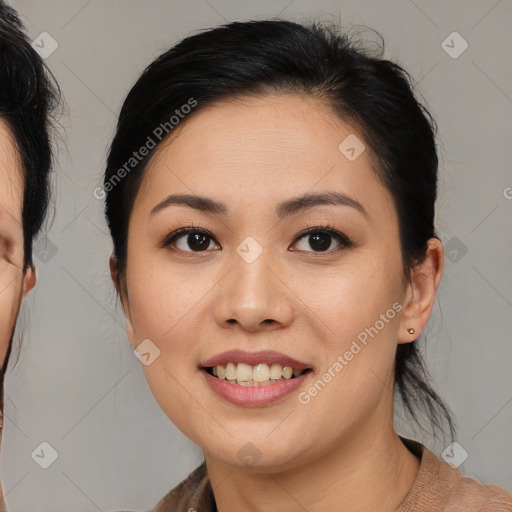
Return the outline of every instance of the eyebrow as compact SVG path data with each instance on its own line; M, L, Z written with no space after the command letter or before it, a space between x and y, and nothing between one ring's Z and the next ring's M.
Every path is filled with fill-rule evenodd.
M276 207L276 215L279 220L297 213L314 207L327 205L346 206L353 208L368 218L368 213L360 202L350 197L340 193L334 192L327 192L315 194L306 194L288 199L280 203ZM224 204L207 197L188 194L171 194L155 206L151 211L151 216L170 206L175 205L187 206L202 212L225 216L228 214L228 207Z

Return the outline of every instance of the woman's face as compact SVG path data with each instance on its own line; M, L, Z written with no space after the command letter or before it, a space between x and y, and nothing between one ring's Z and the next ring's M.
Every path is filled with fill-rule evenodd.
M23 296L33 287L35 278L31 269L23 272L24 255L22 217L23 185L22 169L11 132L6 123L0 119L0 366L4 362L14 330L16 320Z
M404 286L397 215L390 195L371 168L368 151L360 146L362 138L318 101L291 95L274 95L215 104L200 111L184 125L170 143L161 146L148 167L130 216L123 304L127 315L130 344L140 353L146 378L159 405L176 426L210 456L234 465L251 465L257 458L259 467L278 469L324 455L361 434L391 427L393 370L396 345L418 337L419 325L414 336L408 334L400 312L410 289ZM266 386L249 387L208 375L202 365L219 355L227 373L227 362L233 362L239 378L268 379L267 369L258 363L290 365L284 357L292 358L310 369L297 380L289 379ZM223 212L172 203L170 195L196 195L222 205ZM334 194L348 198L335 205L293 200L305 195ZM225 351L259 352L274 351L282 355L232 355L222 356ZM321 228L328 225L350 241L347 246ZM172 232L192 226L197 234L181 234L171 241ZM318 228L308 235L300 234L308 228Z

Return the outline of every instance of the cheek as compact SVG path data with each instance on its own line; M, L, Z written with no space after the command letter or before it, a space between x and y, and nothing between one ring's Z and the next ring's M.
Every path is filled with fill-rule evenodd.
M157 364L145 368L150 386L155 378L154 373L155 368L164 368L172 373L187 376L196 369L193 349L197 344L197 336L201 329L196 322L204 316L201 310L207 303L203 298L215 282L209 275L199 276L197 271L185 273L163 264L145 265L137 265L137 259L135 255L127 269L127 281L131 320L134 340L130 340L134 347L147 338L160 350ZM160 377L166 380L168 376L165 371ZM149 258L140 258L139 261L147 261ZM154 385L159 388L157 381Z
M360 335L360 339L364 342L364 333L377 323L378 333L387 336L397 323L398 317L399 302L401 298L401 278L396 260L392 261L384 257L378 258L363 254L344 268L340 268L328 275L320 276L316 279L302 279L301 298L304 302L316 315L329 338L337 349L343 349L346 344ZM392 307L398 301L398 306Z
M340 271L329 280L329 284L317 287L309 285L309 299L306 303L321 321L319 324L323 332L319 337L318 342L324 342L323 350L326 356L323 369L325 373L319 376L323 383L319 383L316 391L311 389L311 396L322 393L323 398L317 401L318 405L323 400L331 402L334 408L350 406L377 400L386 384L390 382L392 376L401 307L401 270L397 261L382 254L382 258L362 257L347 271ZM323 382L328 389L324 392ZM305 395L304 402L309 399Z
M133 264L127 274L129 300L133 326L138 331L140 336L149 337L153 336L156 340L161 340L163 335L171 333L174 325L197 303L203 292L201 286L205 281L197 277L186 277L170 268L160 267L139 266Z

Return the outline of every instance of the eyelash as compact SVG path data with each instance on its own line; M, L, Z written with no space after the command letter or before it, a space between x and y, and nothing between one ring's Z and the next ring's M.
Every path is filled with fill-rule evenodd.
M308 228L298 234L293 241L293 244L310 234L322 233L326 233L334 238L340 245L338 248L326 251L298 251L301 252L310 252L318 255L333 254L338 252L341 250L359 246L343 233L337 230L328 224L321 226L316 226ZM161 248L167 248L172 244L181 236L193 233L199 233L215 241L215 239L209 231L201 228L193 227L184 227L186 228L181 228L167 235L160 244ZM174 247L172 250L193 254L195 253L200 254L208 251L183 251Z

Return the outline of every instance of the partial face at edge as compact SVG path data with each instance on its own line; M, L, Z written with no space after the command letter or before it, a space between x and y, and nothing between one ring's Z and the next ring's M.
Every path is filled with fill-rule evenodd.
M22 169L12 134L6 122L0 119L0 366L4 362L14 330L22 299L34 284L34 275L31 269L23 273L24 257L24 246L22 220L23 188L23 176Z
M392 400L387 388L392 382L396 345L405 328L398 313L391 318L390 309L405 302L397 215L391 196L376 177L366 151L351 162L337 146L354 131L316 100L289 95L278 95L216 104L196 113L170 143L160 147L149 166L133 207L129 225L126 276L127 297L123 298L132 348L148 338L161 352L152 364L143 367L150 387L161 408L182 432L213 456L236 465L240 448L250 441L260 448L263 467L282 467L325 454L365 426L384 419L388 423ZM278 402L261 407L240 407L224 400L207 386L200 363L232 348L247 351L274 350L304 362L313 368L307 384ZM340 193L360 203L367 215L355 207L327 205L297 211L278 220L276 205L298 195L324 193ZM361 349L307 404L299 402L299 392L304 392L353 347L352 342L379 320L383 326ZM186 206L173 205L151 212L171 194L201 195L227 205L226 215L201 212ZM236 249L248 237L252 237L264 251L249 264ZM194 234L184 235L165 245L174 230L192 226L212 235L194 242ZM354 245L346 246L320 229L327 224L347 237ZM299 234L314 226L323 238Z

